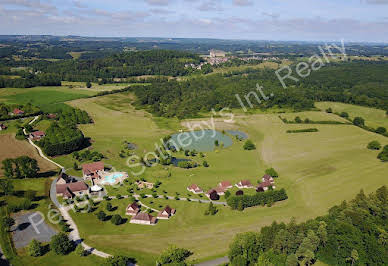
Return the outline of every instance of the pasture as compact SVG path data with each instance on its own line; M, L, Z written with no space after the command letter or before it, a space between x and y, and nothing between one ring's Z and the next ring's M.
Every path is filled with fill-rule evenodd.
M388 129L388 116L386 115L386 111L374 108L360 106L342 103L336 102L316 102L316 107L322 110L324 110L330 107L332 108L333 112L337 112L339 113L343 112L347 112L352 120L355 116L359 116L365 119L365 125L375 128L382 126Z
M237 116L232 128L245 132L256 145L257 149L252 151L246 151L242 149L243 142L236 141L231 147L205 153L205 159L210 164L210 168L200 167L188 170L170 166L158 166L147 168L142 177L151 182L159 180L163 183L158 190L159 195L164 190L173 197L177 191L183 197L187 196L186 187L194 182L205 190L215 186L220 180L228 180L234 183L243 179L249 179L254 185L268 167L273 167L278 171L280 176L276 181L277 188L285 188L289 197L286 201L277 203L272 207L256 207L247 209L242 212L233 211L226 207L220 207L220 212L214 216L203 216L205 204L189 202L146 199L145 203L153 202L155 208L167 204L177 208L177 215L170 221L163 221L152 227L128 224L115 226L108 222L101 222L92 214L72 214L79 227L81 234L90 245L107 252L136 256L140 263L147 263L169 244L174 244L191 249L194 253L192 259L203 260L226 254L230 242L236 233L258 229L275 221L288 221L294 216L300 221L325 214L330 207L352 197L363 188L368 193L385 184L388 165L380 162L376 157L378 152L366 149L367 142L378 140L384 145L388 144L387 138L361 129L352 125L313 125L320 130L315 133L286 134L286 130L306 128L304 124L285 124L279 119L277 114L257 114L248 116ZM106 155L105 163L110 164L118 170L128 171L133 181L135 179L126 163L126 159L118 156L124 140L135 143L138 148L133 152L139 156L149 151L153 151L160 138L168 134L175 133L184 127L174 120L170 123L163 119L155 118L143 111L136 110L131 106L132 96L128 93L123 93L95 98L72 101L71 105L87 111L96 123L89 125L81 125L84 134L93 140L92 148ZM341 118L321 112L305 112L298 114L314 120L336 120ZM123 199L118 201L112 201L113 206L118 205L117 213L123 216L125 207L129 202ZM70 168L73 162L71 156L54 159ZM116 192L124 195L126 190L125 185ZM197 156L189 158L201 162L202 158ZM184 153L177 153L177 157L184 157ZM282 115L295 117L295 113ZM222 131L222 121L218 125Z

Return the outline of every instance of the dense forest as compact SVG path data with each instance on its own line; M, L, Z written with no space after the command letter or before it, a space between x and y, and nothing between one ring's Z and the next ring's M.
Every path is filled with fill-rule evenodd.
M96 81L100 78L102 79L125 78L134 76L151 75L183 76L192 72L191 68L185 68L185 64L190 63L198 64L203 60L197 55L192 53L181 51L155 50L148 51L128 52L109 54L102 58L83 59L73 60L74 59L55 61L39 60L12 62L14 61L3 61L3 64L9 68L19 66L28 67L33 70L33 73L45 73L47 76L35 75L31 75L28 79L58 78L59 80L72 81ZM11 87L14 81L3 79L3 83L9 82Z
M335 64L323 68L319 71L314 72L307 78L296 82L289 80L288 89L283 89L273 70L268 69L260 70L249 69L243 74L239 72L235 73L216 74L204 77L194 78L184 81L178 82L174 80L167 81L161 80L153 82L151 86L143 87L137 86L132 88L138 99L137 104L144 107L151 112L159 116L184 118L197 116L201 112L208 112L213 108L217 111L225 107L234 108L241 108L242 106L236 95L237 93L246 108L292 107L296 110L304 110L313 109L315 101L336 101L355 104L388 110L388 63L374 62L353 62L349 63ZM256 88L256 83L263 87L264 96L269 97L273 92L273 96L266 100Z
M388 189L384 186L368 196L362 191L351 202L344 202L330 209L328 215L297 224L293 218L289 224L275 222L270 226L263 227L259 232L250 232L237 235L230 246L229 257L233 265L239 266L248 265L310 265L318 260L331 265L388 265Z
M77 128L77 124L86 124L92 122L89 116L86 112L79 109L71 108L65 108L62 110L58 111L57 121L52 122L49 128L45 132L46 136L39 141L38 145L42 147L42 148L46 155L52 156L56 155L67 154L80 149L84 147L88 143L82 132Z

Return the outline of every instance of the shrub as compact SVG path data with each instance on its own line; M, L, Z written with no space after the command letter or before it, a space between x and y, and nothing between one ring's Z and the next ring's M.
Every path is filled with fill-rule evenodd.
M207 161L203 161L203 166L205 167L209 167L209 165Z
M296 116L294 120L295 120L296 123L302 123L302 119L298 116Z
M178 167L188 169L197 167L197 163L190 161L181 161L178 163Z
M388 145L385 145L382 152L380 152L377 158L384 162L387 162L388 160Z
M129 265L129 264L134 262L134 260L130 258L123 256L113 256L115 257L110 257L106 259L106 260L103 264L103 266L125 266Z
M184 263L186 259L187 258L193 254L192 252L186 249L180 248L178 248L174 246L170 246L168 249L163 252L162 253L157 260L157 265L164 265L168 264L175 265L185 265L185 263Z
M332 108L330 108L330 107L326 109L327 114L328 113L332 113L332 111L333 113Z
M365 125L365 120L361 117L355 117L353 121L353 124L357 126L362 127Z
M274 168L268 168L270 169L266 169L265 172L267 174L274 178L278 177L278 174Z
M33 239L30 243L28 247L28 253L30 256L37 257L42 256L44 252L43 248L40 242L35 239Z
M218 209L214 206L212 202L211 201L207 210L206 210L204 214L207 215L215 215L218 211Z
M316 128L309 128L307 129L290 130L287 130L286 133L297 133L312 132L316 132L320 131Z
M372 142L368 143L367 148L373 150L379 150L381 148L381 144L377 141L370 141Z
M121 216L118 214L116 214L112 216L111 220L112 224L116 225L120 225L121 224L123 220Z
M83 247L82 244L78 244L75 250L76 255L81 256L79 257L83 257L86 256L86 252Z
M349 114L346 112L341 112L340 116L344 118L349 118Z
M244 150L252 150L256 149L256 147L252 141L251 140L247 140L244 144L243 146Z
M97 218L101 221L105 221L106 220L106 216L105 212L101 211L96 214Z
M51 249L58 255L65 255L69 253L73 248L74 247L73 243L68 237L65 233L61 232L52 237L50 244Z
M378 127L375 132L379 134L383 134L386 133L387 129L386 131L386 128L382 127Z

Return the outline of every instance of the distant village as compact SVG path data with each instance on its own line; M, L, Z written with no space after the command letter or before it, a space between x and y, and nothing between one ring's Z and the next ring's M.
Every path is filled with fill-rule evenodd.
M279 60L279 58L277 57L272 57L252 56L246 57L228 56L227 57L226 52L219 50L210 50L210 51L209 55L205 57L206 62L202 62L199 64L195 64L191 63L185 65L185 69L186 68L192 67L190 68L201 70L204 65L209 64L212 66L219 65L223 63L225 63L233 59L238 59L242 61L247 62L255 60L270 61Z

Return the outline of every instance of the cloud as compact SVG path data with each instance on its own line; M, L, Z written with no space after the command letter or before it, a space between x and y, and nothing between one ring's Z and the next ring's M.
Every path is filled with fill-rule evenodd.
M150 5L163 6L165 6L169 4L169 0L146 0L144 1Z
M220 3L220 1L216 0L208 0L203 2L198 6L198 10L206 12L213 11L223 11L223 9Z
M79 0L73 0L73 3L76 8L84 9L87 8L87 5L86 5Z
M150 9L150 12L157 15L165 15L174 13L173 11L165 9L157 8L152 8L154 9Z
M378 5L384 4L388 4L388 0L366 0L366 3L369 4L375 4L373 5L380 4Z
M270 13L266 12L262 12L261 14L266 17L273 18L271 19L276 19L280 17L280 15L278 14Z
M253 1L249 0L233 0L233 4L239 6L249 6L253 5Z
M50 4L46 3L42 3L41 1L37 0L1 0L0 3L1 4L11 6L16 6L20 7L31 8L49 11L50 10L56 10L56 7Z

